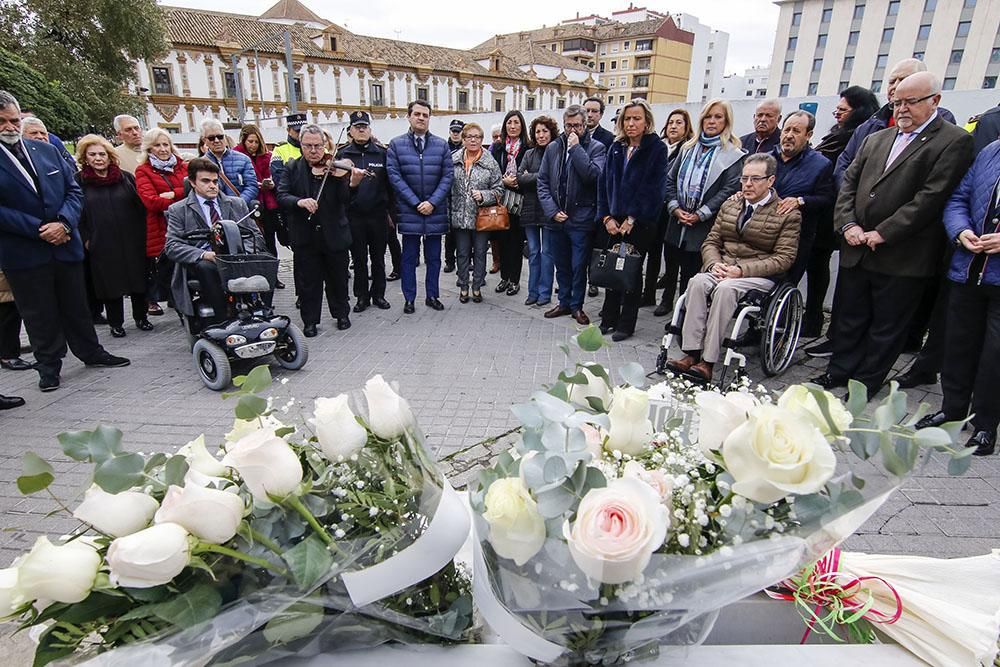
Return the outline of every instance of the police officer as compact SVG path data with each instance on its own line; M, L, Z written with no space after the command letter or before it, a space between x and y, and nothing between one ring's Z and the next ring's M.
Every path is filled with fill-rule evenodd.
M391 304L385 299L386 279L384 260L387 244L390 188L386 168L386 148L372 138L369 114L363 111L355 111L350 115L348 134L351 140L337 151L336 159L350 159L357 169L365 170L370 174L351 190L350 205L348 211L352 240L351 254L354 268L354 278L353 291L356 301L353 311L360 314L372 304L382 309L389 309ZM370 278L370 287L368 262L369 256L371 261Z
M445 240L445 264L443 270L446 273L451 273L455 271L456 265L456 244L452 230L449 228ZM457 150L462 149L464 145L461 136L465 123L459 119L453 119L449 125L449 135L448 142L449 150L453 152Z

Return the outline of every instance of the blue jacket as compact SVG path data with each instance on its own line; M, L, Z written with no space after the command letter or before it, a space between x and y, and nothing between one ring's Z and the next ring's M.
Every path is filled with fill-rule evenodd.
M427 132L425 138L423 154L418 153L413 133L408 132L391 140L388 147L386 161L390 184L393 190L398 209L397 230L404 235L445 235L449 228L448 199L454 177L452 155L446 141ZM427 201L435 207L430 215L424 216L415 209L422 201Z
M780 198L795 197L802 197L805 203L799 210L802 217L802 231L799 241L813 237L818 225L823 220L832 227L832 211L836 196L832 176L833 166L832 162L807 144L803 151L793 159L787 162L782 159L780 146L776 147L772 153L778 163L774 188Z
M1000 139L986 146L977 156L974 162L946 204L943 214L943 221L948 238L954 242L963 230L972 230L977 236L984 234L984 224L1000 173ZM969 270L974 254L959 245L953 253L947 277L952 281L965 284L969 277ZM1000 257L989 256L985 265L981 284L1000 286Z
M83 247L78 227L82 206L83 194L74 177L74 171L62 158L57 148L47 143L24 139L23 144L41 184L41 194L37 193L15 164L15 159L0 152L0 270L31 269L54 261L78 262L83 260ZM58 220L71 228L70 242L56 246L38 238L40 225Z
M655 134L646 134L630 159L626 162L626 145L620 141L614 141L610 147L605 167L599 182L597 220L601 220L610 215L620 223L630 216L634 218L636 226L656 227L665 198L667 175L668 151L661 138Z
M606 147L587 133L580 139L580 143L569 150L567 159L565 132L551 142L546 148L536 182L538 199L546 220L553 220L554 216L561 211L569 216L563 225L565 229L575 231L591 231L595 229L598 182L604 167L606 158ZM561 200L559 196L559 185L563 168L568 169L565 198Z
M259 186L253 164L248 156L227 148L220 161L211 151L206 152L205 157L219 165L225 175L241 192L237 193L227 186L220 176L220 185L222 193L231 196L240 196L248 205L258 198Z

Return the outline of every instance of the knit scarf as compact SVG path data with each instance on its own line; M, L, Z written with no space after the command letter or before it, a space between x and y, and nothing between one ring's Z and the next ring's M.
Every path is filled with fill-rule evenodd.
M148 156L150 166L155 170L172 174L177 164L177 157L175 154L171 154L167 160L163 160L150 153Z
M721 134L714 137L707 137L703 132L698 139L698 143L683 155L678 175L678 186L679 202L685 211L694 212L702 205L702 198L713 161L721 145Z
M90 165L85 165L81 170L81 177L85 184L97 186L107 186L116 184L122 181L123 177L120 167L112 163L109 165L106 176L101 177Z

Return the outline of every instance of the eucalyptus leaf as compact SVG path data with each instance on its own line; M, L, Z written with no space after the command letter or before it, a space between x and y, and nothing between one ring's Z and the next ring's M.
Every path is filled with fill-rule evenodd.
M245 376L245 380L241 386L242 390L248 393L256 394L264 391L270 387L272 383L272 377L268 365L264 364L255 367Z
M589 383L589 378L584 373L580 372L573 375L569 376L564 372L560 372L558 379L563 382L569 384L576 384L585 385Z
M597 326L591 325L572 338L578 346L583 352L596 352L606 345L607 343Z
M952 437L943 428L933 427L918 429L915 433L915 440L916 444L922 447L949 447L953 442Z
M572 405L566 401L546 393L542 392L536 392L533 396L533 401L543 418L550 421L561 422L570 417L575 411Z
M544 420L537 406L531 403L522 403L511 406L511 410L520 423L530 428L539 428L544 424Z
M892 381L890 384L890 393L886 400L891 407L894 423L900 423L905 416L907 411L906 394L898 389L898 382Z
M560 382L556 382L546 393L560 400L565 401L569 401L569 387L566 383Z
M142 475L145 464L144 458L137 454L122 454L106 460L98 465L94 472L94 482L105 491L112 494L123 492L139 484L143 479Z
M878 406L874 412L873 417L873 421L874 427L884 432L890 430L896 422L893 412L893 409L887 398L883 403Z
M915 426L918 421L931 412L931 405L925 402L921 402L915 412L904 424L904 426L911 428Z
M535 429L526 429L521 435L521 445L520 449L523 451L544 451L545 447L542 443L542 431Z
M865 480L862 478L852 474L851 479L853 486L859 490L863 490L866 484Z
M948 463L948 473L951 475L963 475L969 468L971 464L971 455L959 458L951 458Z
M901 477L907 474L909 470L904 461L897 453L893 445L891 437L886 431L879 434L880 438L880 449L883 465L890 474Z
M90 461L98 464L121 452L122 431L116 429L100 425L93 431L81 431L61 433L57 436L64 452L71 458L78 461Z
M186 459L183 455L173 455L166 463L164 467L164 482L168 487L172 485L180 486L184 486L185 477L189 469L189 465Z
M546 483L551 483L556 482L567 477L568 473L567 467L565 461L557 455L551 455L546 457L543 470L544 479Z
M333 557L321 539L315 535L311 535L294 547L285 551L283 558L288 565L293 578L300 588L305 590L311 588L322 578L327 575L333 565Z
M169 456L161 452L152 454L146 461L145 470L148 473L165 464Z
M295 432L295 426L284 426L286 427L279 428L275 430L276 437L282 438Z
M521 468L521 476L526 486L533 490L541 488L546 484L544 473L544 466L545 462L543 454L539 454L526 459L522 459Z
M264 414L267 410L267 403L266 399L251 394L247 394L240 397L238 402L234 411L237 418L248 421L255 419Z
M592 489L607 487L607 481L603 473L598 468L588 467L585 484L582 490L583 494Z
M941 427L950 437L953 443L958 441L961 434L961 431L964 426L971 418L971 417L964 420L947 422L941 425Z
M54 471L51 465L36 454L29 451L22 456L22 475L17 478L16 483L21 494L30 495L46 489L54 480Z
M833 436L840 436L842 434L831 414L827 392L821 388L817 387L807 386L807 388L815 400L826 423L828 429Z
M618 374L624 382L633 387L640 388L644 387L646 383L646 379L645 372L641 364L634 362L629 362L618 370Z
M587 440L583 431L578 428L572 428L567 431L566 451L571 452L585 452L587 449Z
M536 498L538 510L543 518L553 518L561 515L572 507L576 500L576 496L562 485L559 485L538 493Z
M562 452L566 451L567 428L560 422L550 422L546 424L542 434L542 443L546 451L557 452Z
M586 400L591 409L597 412L602 413L607 412L607 407L602 399L598 397L591 396L587 396Z
M848 441L851 451L859 458L865 460L871 456L867 453L866 442L868 434L855 431L850 431L847 433Z
M609 387L611 386L611 381L610 376L606 368L602 364L592 362L582 364L578 364L579 367L584 368L593 375L604 380Z
M856 419L862 415L867 405L868 398L867 393L867 387L862 383L851 378L848 382L848 398L846 406L848 410Z

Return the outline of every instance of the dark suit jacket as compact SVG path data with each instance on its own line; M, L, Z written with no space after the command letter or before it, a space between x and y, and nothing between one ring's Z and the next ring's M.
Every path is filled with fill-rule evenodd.
M285 173L278 187L278 200L289 223L289 235L293 250L314 244L312 232L316 225L320 225L329 251L342 251L351 248L352 238L347 213L350 202L349 176L336 178L331 174L318 201L319 207L310 222L308 211L296 205L299 200L311 198L310 182L312 178L311 169L305 159L297 159L287 163Z
M55 147L47 143L24 139L23 144L38 176L40 192L36 191L15 164L13 159L0 152L0 270L30 269L53 261L78 262L83 260L83 246L78 228L83 198L82 191L75 181L73 169L63 160ZM71 227L71 241L61 245L53 245L39 238L39 226L57 220Z
M187 279L186 265L195 264L200 260L204 251L195 244L182 238L185 233L207 228L207 222L193 190L186 198L171 205L166 212L167 225L165 255L176 264L171 287L176 310L186 315L193 315L193 309L186 283ZM247 204L240 198L219 194L218 199L220 218L234 221L239 220L248 214ZM253 231L256 247L261 253L265 247L262 235L253 220L248 218L239 223L242 228ZM246 251L251 251L255 244L248 239L244 241Z
M865 139L857 156L845 173L835 210L835 226L841 233L849 223L857 223L866 231L877 230L885 240L874 252L866 246L851 246L841 240L841 266L848 268L860 266L875 272L894 276L929 277L939 273L945 239L941 224L943 207L974 159L972 136L961 128L946 122L939 115L903 150L887 170L885 165L897 133L897 128L889 128L872 134Z

